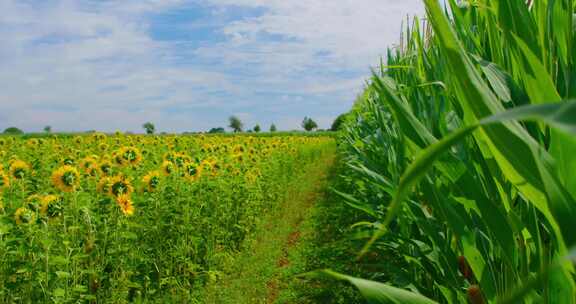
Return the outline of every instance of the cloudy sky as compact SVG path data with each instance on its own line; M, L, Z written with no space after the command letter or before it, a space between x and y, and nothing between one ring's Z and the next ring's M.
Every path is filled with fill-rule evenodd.
M0 0L0 131L9 126L16 126L28 131L39 131L48 124L58 131L103 130L140 131L144 122L152 120L160 131L176 132L207 129L227 125L227 116L238 115L249 128L259 122L266 130L272 121L281 129L297 129L303 117L310 116L317 120L322 128L327 128L337 115L348 110L379 57L399 40L401 22L408 15L423 15L424 9L420 0Z

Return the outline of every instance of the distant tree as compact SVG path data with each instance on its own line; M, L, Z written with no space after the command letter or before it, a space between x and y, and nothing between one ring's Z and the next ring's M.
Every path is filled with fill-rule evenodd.
M213 134L221 133L225 133L225 129L221 127L217 127L219 128L211 128L208 132L208 133Z
M271 124L270 128L270 132L276 132L277 130L276 126L274 125L276 124Z
M14 127L10 127L4 130L4 134L17 135L23 134L24 132L18 128Z
M50 126L45 126L43 130L45 131L43 132L50 133L52 132L52 127Z
M253 129L253 131L257 133L261 131L261 128L258 123Z
M239 118L235 116L230 116L229 119L229 127L235 132L241 132L243 128L243 124Z
M318 126L316 122L311 118L307 117L306 116L302 122L302 127L307 131L311 131L317 128Z
M142 127L145 129L146 134L154 134L155 132L155 126L154 124L150 122L145 122Z
M339 131L345 121L347 114L348 113L346 113L339 115L333 122L330 131Z

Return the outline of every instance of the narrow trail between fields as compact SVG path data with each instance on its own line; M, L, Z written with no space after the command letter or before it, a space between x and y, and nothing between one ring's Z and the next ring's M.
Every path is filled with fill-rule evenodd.
M315 203L323 199L328 185L329 175L335 160L335 152L330 152L317 163L308 169L304 176L290 185L288 198L273 212L265 216L260 224L254 240L235 260L234 266L216 282L212 286L208 286L204 297L205 303L276 303L286 281L291 279L287 273L291 263L290 257L298 248L298 244L301 239L303 223L311 216Z

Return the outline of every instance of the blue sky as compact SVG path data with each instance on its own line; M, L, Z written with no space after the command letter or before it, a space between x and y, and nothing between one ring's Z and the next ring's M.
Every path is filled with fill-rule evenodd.
M272 123L285 130L297 129L304 115L319 121L319 126L326 129L337 115L348 110L380 56L399 41L401 22L409 15L423 15L424 10L420 0L100 0L0 0L0 130L14 125L28 131L39 131L48 124L56 131L116 130L141 132L143 122L152 121L160 131L174 132L207 130L212 127L226 126L229 115L238 115L249 128L258 123L266 129Z

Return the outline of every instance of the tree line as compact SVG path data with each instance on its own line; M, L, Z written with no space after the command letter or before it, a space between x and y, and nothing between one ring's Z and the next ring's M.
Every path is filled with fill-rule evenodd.
M261 125L256 124L253 128L245 130L244 128L244 124L241 119L234 115L229 117L229 122L228 126L234 133L245 132L243 131L258 133L262 131ZM301 123L301 126L305 131L310 132L318 129L318 124L311 117L305 117ZM338 131L345 119L346 114L342 114L334 120L329 131ZM147 122L142 125L142 127L147 135L156 134L156 126L151 122ZM3 134L10 135L20 135L25 133L22 130L16 127L10 127L4 130ZM206 133L224 133L227 131L222 127L216 127L211 129ZM269 132L277 132L277 127L273 122L269 128ZM52 126L47 126L43 129L45 133L52 133Z

